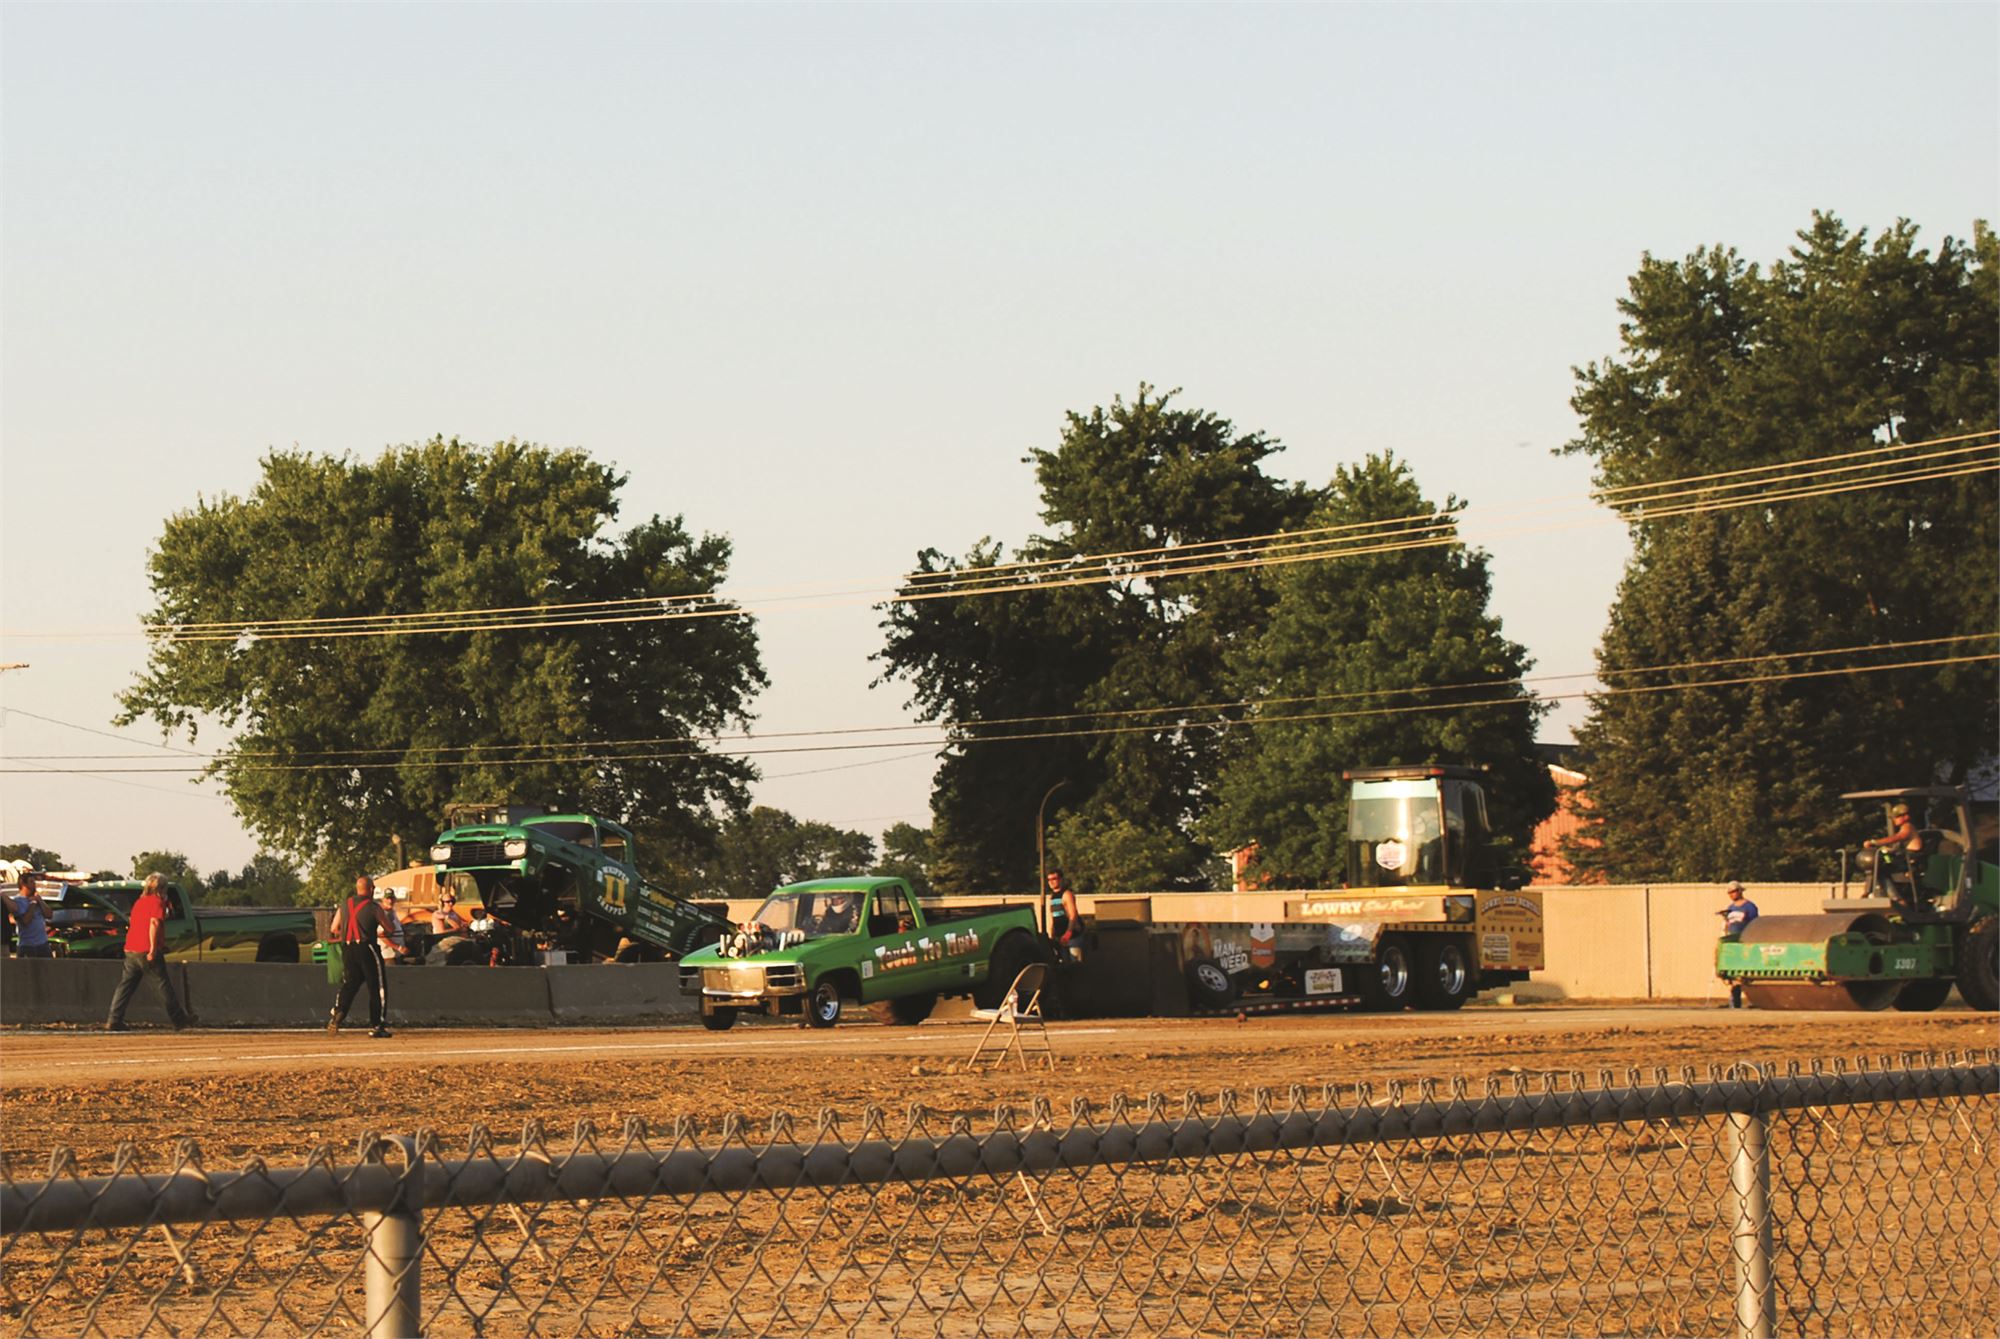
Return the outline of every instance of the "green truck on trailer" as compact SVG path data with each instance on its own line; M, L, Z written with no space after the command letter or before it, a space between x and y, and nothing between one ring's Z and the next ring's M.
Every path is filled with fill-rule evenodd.
M1968 1006L1986 1012L2000 1008L2000 863L1996 863L1994 817L1990 805L1981 814L1964 787L1931 786L1852 792L1841 798L1881 804L1895 834L1899 809L1911 818L1902 836L1880 838L1859 853L1864 882L1855 896L1844 878L1839 896L1823 902L1823 914L1759 916L1738 938L1722 940L1716 951L1716 975L1743 989L1754 1007L1785 1009L1931 1010L1943 1003L1955 983Z
M635 837L625 826L590 814L537 813L520 805L456 806L447 811L447 821L456 824L440 835L429 852L439 881L470 881L474 898L523 942L562 951L582 962L614 958L626 960L682 955L731 929L725 917L645 881L637 870Z
M922 907L901 878L825 878L776 889L744 926L681 960L682 993L699 997L703 1025L714 1031L731 1027L739 1014L800 1015L813 1027L833 1027L848 1003L864 1004L879 1021L916 1025L928 1016L941 996L971 995L981 1006L994 1008L1024 966L1053 959L1032 907L954 909L949 913Z

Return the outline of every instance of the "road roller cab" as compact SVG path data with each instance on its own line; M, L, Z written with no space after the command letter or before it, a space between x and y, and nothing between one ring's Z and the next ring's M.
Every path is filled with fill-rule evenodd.
M1858 886L1844 873L1839 895L1824 901L1822 915L1769 915L1753 921L1739 938L1724 939L1717 949L1716 970L1758 1008L1934 1010L1956 985L1967 1005L1986 1012L2000 1007L2000 859L1996 859L1993 806L1974 804L1965 788L1932 786L1852 792L1841 798L1878 805L1886 821L1882 832L1861 845L1850 867L1861 876Z

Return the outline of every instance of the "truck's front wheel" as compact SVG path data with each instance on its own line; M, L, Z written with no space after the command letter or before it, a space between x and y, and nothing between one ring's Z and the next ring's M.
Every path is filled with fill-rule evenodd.
M822 979L813 989L809 998L806 1013L808 1024L815 1028L831 1028L838 1022L842 1008L842 999L836 983L829 979Z
M738 1011L732 1008L719 1008L711 1011L704 1011L701 1015L701 1021L704 1028L711 1031L724 1031L732 1027L735 1022Z

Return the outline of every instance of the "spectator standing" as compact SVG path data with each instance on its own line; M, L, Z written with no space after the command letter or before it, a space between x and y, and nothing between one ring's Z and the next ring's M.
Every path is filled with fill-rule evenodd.
M18 894L4 898L6 912L15 929L15 955L22 958L49 958L54 955L48 939L46 908L39 895L36 872L31 869L22 869L17 878Z
M399 959L406 955L407 945L404 927L394 908L394 893L392 889L384 887L376 890L378 909L384 920L386 936L389 942L389 952Z
M125 1014L141 979L149 974L156 980L168 1017L177 1032L193 1025L197 1019L183 1008L167 971L163 921L169 916L168 892L164 876L156 872L148 875L141 893L133 907L125 945L123 974L112 998L109 1015L104 1026L107 1031L126 1031Z
M1722 938L1730 940L1740 938L1744 929L1760 915L1756 904L1747 898L1744 886L1738 881L1731 881L1726 890L1728 902L1717 914L1723 918ZM1742 984L1732 981L1730 991L1730 1008L1742 1008Z
M1046 877L1051 936L1058 946L1058 952L1070 960L1080 960L1081 954L1076 935L1081 926L1079 906L1075 892L1069 885L1065 873L1059 868L1049 869Z
M385 1038L391 1035L386 1026L386 978L380 940L390 927L375 900L373 879L365 875L357 878L354 892L336 912L331 927L342 953L342 981L326 1029L331 1034L338 1033L355 998L365 985L369 989L370 1037Z

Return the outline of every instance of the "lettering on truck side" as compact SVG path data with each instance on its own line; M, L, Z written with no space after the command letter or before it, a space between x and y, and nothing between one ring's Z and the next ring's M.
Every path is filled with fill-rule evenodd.
M1287 914L1302 919L1366 919L1419 921L1445 919L1445 914L1441 899L1433 897L1366 897L1347 898L1305 899L1287 903Z

